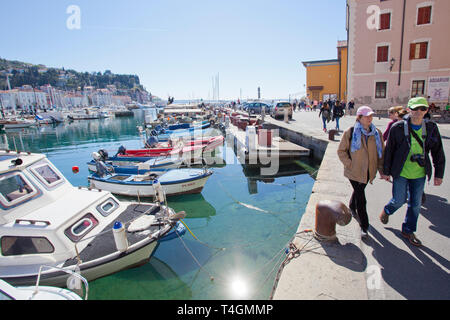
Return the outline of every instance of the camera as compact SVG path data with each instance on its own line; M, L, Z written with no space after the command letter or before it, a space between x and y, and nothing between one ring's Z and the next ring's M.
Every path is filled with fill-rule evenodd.
M419 166L424 167L425 167L425 158L423 154L413 154L412 156L411 154L410 160L413 162L417 162Z

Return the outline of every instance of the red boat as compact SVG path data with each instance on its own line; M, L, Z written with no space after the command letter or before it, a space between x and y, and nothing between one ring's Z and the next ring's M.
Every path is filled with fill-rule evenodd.
M123 161L142 162L147 161L153 158L162 157L166 157L181 158L190 162L193 163L200 161L201 162L203 158L203 153L206 151L211 151L224 143L224 136L211 137L213 138L195 140L191 141L183 142L184 146L180 146L180 142L174 144L176 146L160 148L150 148L131 150L127 150L124 148L118 152L117 156L107 159L113 161Z
M175 142L163 143L158 143L156 147L152 148L148 148L132 150L126 150L124 156L157 156L164 156L195 151L196 150L202 149L205 151L209 151L213 150L224 143L224 136L217 136L215 137L183 141L184 140L179 140Z

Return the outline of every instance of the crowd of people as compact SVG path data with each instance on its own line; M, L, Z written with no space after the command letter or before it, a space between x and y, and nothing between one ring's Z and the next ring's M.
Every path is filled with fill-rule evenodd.
M349 208L361 227L361 237L367 237L370 224L367 212L365 190L368 183L372 183L378 171L381 179L392 182L392 197L387 203L378 217L383 224L389 223L389 217L406 203L408 207L401 233L413 246L421 246L422 242L416 237L417 223L421 206L424 200L424 188L426 180L430 181L434 170L434 186L440 186L443 180L445 165L445 156L442 142L438 127L435 122L425 119L431 108L426 98L417 97L409 100L407 107L397 106L389 109L389 117L391 121L383 134L372 122L374 111L368 106L359 107L356 113L356 120L355 125L345 131L338 147L338 156L344 167L344 175L350 182L353 188L353 192L350 199Z

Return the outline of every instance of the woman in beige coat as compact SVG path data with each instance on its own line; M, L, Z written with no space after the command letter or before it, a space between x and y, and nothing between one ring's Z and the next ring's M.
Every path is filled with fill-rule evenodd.
M340 160L344 166L344 176L348 178L354 190L349 205L353 215L359 219L362 237L366 237L369 226L368 214L367 216L365 189L368 183L372 183L376 176L377 169L382 177L383 161L384 149L385 147L381 131L375 127L372 123L374 113L370 107L364 106L357 109L357 120L354 127L347 129L344 133L338 149L338 155Z

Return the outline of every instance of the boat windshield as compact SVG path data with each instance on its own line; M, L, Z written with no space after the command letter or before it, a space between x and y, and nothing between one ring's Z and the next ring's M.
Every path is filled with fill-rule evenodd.
M49 186L47 187L52 187L58 184L63 181L63 180L47 162L43 164L32 168L32 172L38 177L40 181L44 183L44 185Z
M37 192L27 180L19 173L15 173L17 174L10 175L0 178L0 201L6 206L10 206L18 203L29 198L33 197Z

